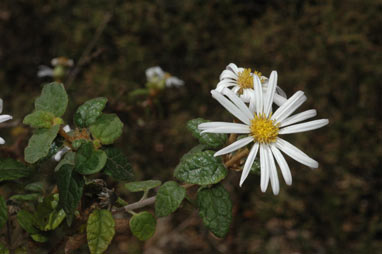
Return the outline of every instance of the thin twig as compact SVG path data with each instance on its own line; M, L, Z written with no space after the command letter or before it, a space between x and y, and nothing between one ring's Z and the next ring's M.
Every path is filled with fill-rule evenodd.
M127 205L123 207L113 209L114 214L116 212L126 211L126 212L141 208L152 204L155 202L156 196L155 196L148 198L134 203L129 205Z
M80 71L83 65L84 65L88 62L90 57L89 56L91 52L95 46L113 15L113 12L106 12L104 16L103 20L99 25L92 39L87 46L83 52L74 69L70 73L65 83L66 83L66 88L68 89L71 85ZM113 6L112 10L113 8L114 10L114 4Z
M248 149L245 149L234 155L231 159L224 163L224 165L228 168L235 164L238 161L244 157L248 155L249 152Z

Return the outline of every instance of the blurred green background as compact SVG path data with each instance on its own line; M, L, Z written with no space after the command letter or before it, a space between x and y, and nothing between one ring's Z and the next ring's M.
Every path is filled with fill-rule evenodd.
M286 138L321 163L320 167L313 171L289 159L293 177L293 186L282 185L280 195L274 197L270 190L261 194L258 175L249 176L242 189L238 187L239 173L232 173L228 184L234 204L234 217L231 230L226 239L220 240L210 236L193 210L182 209L171 218L159 220L156 236L146 243L140 243L127 233L116 237L108 253L333 253L382 253L382 155L381 96L382 50L382 2L377 0L321 1L242 0L182 1L160 0L156 1L64 0L2 0L0 6L0 97L4 99L4 113L12 114L17 122L33 109L33 99L41 92L41 84L49 79L39 79L36 74L40 64L49 65L51 58L65 56L77 62L98 31L102 30L89 55L69 89L72 102L67 115L71 115L79 104L92 97L105 96L110 100L106 111L116 112L126 124L124 136L118 145L127 152L139 179L170 179L180 157L197 143L185 128L186 121L198 117L214 120L230 120L230 116L210 95L209 91L216 86L221 71L231 62L260 71L267 77L273 69L279 72L279 84L289 96L298 90L303 90L309 98L300 110L317 108L319 118L329 118L331 124L319 130L289 136ZM145 69L159 64L163 69L184 80L186 85L179 89L166 89L157 107L149 112L129 108L127 101L129 91L145 86ZM17 131L9 126L1 129L1 136L6 137L8 146L15 148L21 157L26 138L19 140Z

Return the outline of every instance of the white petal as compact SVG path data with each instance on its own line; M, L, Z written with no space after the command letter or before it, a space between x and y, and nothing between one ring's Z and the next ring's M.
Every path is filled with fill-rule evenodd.
M13 118L12 116L8 115L0 115L0 123L7 121Z
M283 152L293 159L311 168L317 168L318 166L318 162L314 160L307 155L299 149L288 142L280 138L276 141L276 146Z
M269 168L268 157L267 155L263 144L261 144L260 147L260 158L261 176L260 185L262 193L263 192L265 192L267 188L269 181Z
M285 92L278 86L276 88L276 94L279 95L284 98L287 99L287 96Z
M286 98L276 93L275 92L273 100L276 105L280 106L284 104L287 100Z
M255 143L252 147L250 152L247 158L241 175L240 184L240 188L247 177L249 173L255 159L258 151L259 145L258 143Z
M288 165L284 157L279 150L275 145L271 145L271 150L279 166L284 179L287 185L291 185L292 183L292 177L289 166Z
M63 155L70 150L70 148L65 146L63 148L56 153L53 157L55 161L60 161Z
M226 89L222 92L226 94L229 99L233 102L246 117L248 117L248 119L252 119L254 117L253 115L248 108L240 98L234 94L231 90L227 89Z
M262 87L261 82L257 76L256 74L254 77L254 88L255 92L256 110L257 114L259 114L263 113L263 100Z
M4 139L0 137L0 145L5 144L5 140Z
M245 125L240 126L222 127L209 128L202 131L201 134L206 133L227 133L246 134L250 133L250 131L249 126Z
M224 80L220 81L217 85L217 86L215 90L219 91L217 92L222 92L224 88L232 87L233 86L237 86L237 84L232 81L228 80Z
M2 113L3 107L3 101L0 97L0 113Z
M226 128L233 127L248 127L248 126L243 124L237 123L219 122L206 122L198 125L198 129L203 130L205 130L211 128L228 127Z
M249 109L252 114L253 115L254 115L256 107L255 94L254 90L253 93L250 94Z
M243 114L234 104L222 95L219 93L213 90L211 92L213 98L214 98L225 108L233 115L244 123L246 123L248 126L250 123L250 119Z
M236 74L238 74L239 71L237 66L235 65L237 64L231 63L225 68L229 70L230 69Z
M289 125L306 120L307 119L314 117L317 115L317 111L315 109L311 109L297 114L289 117L282 121L280 127L288 126Z
M276 71L272 71L268 84L267 90L264 97L264 112L267 117L270 114L272 106L274 96L276 88L277 80L277 73Z
M299 124L292 125L281 129L279 132L279 134L287 134L294 133L303 132L320 128L328 124L329 123L328 119L318 119L320 120L316 120L303 123Z
M270 166L270 178L272 190L275 196L276 195L279 193L280 188L279 183L278 176L274 159L270 148L269 145L265 147L266 149L266 154L267 154Z
M237 80L238 76L232 71L230 70L224 70L221 74L219 78L220 80L227 79Z
M222 149L218 151L214 154L215 157L218 156L233 152L247 145L253 141L253 137L246 137L241 139L240 139Z
M63 130L67 133L71 131L71 129L69 125L65 125L63 128Z
M297 109L306 99L306 97L302 91L297 91L293 96L289 98L286 102L275 111L271 118L272 120L276 120L276 122L280 122L285 119Z

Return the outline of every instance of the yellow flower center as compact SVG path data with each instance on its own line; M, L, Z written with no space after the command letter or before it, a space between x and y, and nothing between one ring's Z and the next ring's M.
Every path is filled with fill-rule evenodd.
M251 74L251 70L249 67L248 69L244 69L243 71L238 73L238 84L241 88L240 90L249 88L253 88L253 76Z
M275 120L271 120L271 113L269 117L264 116L266 115L265 114L261 114L259 115L255 114L254 118L251 120L251 124L250 128L251 134L256 141L256 142L261 143L272 143L276 141L278 136L279 130L279 124L275 124Z

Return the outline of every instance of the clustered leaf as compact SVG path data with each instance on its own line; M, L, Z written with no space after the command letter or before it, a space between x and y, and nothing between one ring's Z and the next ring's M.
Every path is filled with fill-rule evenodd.
M61 83L54 82L44 86L42 90L41 96L35 100L35 110L40 111L45 111L53 113L53 115L57 117L61 117L65 112L67 107L68 101L68 97L64 87Z
M125 187L131 192L139 192L144 191L144 192L157 187L161 185L161 181L157 180L148 180L146 181L140 181L132 182L125 184Z
M48 155L50 147L53 141L56 137L59 130L59 125L56 125L48 129L37 129L35 130L33 135L32 136L29 140L28 145L25 149L25 160L29 163L34 163Z
M91 133L94 138L99 139L102 144L104 145L108 145L114 143L114 141L120 137L122 133L123 128L123 124L119 118L116 114L102 114L102 115L98 117L98 118L89 128Z
M214 151L203 151L201 152L196 152L182 159L178 166L175 168L174 176L181 181L188 183L201 185L205 185L214 184L219 182L227 176L227 170L223 164L220 157L213 157Z
M97 173L105 166L107 160L107 156L105 152L102 150L96 150L91 142L89 142L82 145L77 152L75 156L75 170L81 174L86 175Z
M169 181L165 183L159 188L159 189L156 196L155 205L155 215L158 217L162 217L170 215L173 212L179 207L186 195L186 189L178 185L175 181Z
M200 144L202 144L206 146L206 148L212 149L216 149L221 147L225 145L227 139L227 135L226 134L216 133L205 133L201 134L201 130L198 129L198 125L205 122L209 122L210 121L201 118L197 118L187 122L187 127L191 132L193 136L199 140Z
M230 225L232 218L232 205L231 200L227 191L220 185L216 185L211 188L205 188L199 191L197 195L197 203L199 210L199 214L201 217L205 226L214 234L218 237L224 237L228 233Z
M100 254L104 253L113 239L115 232L115 222L110 211L102 209L95 209L90 215L87 222L87 238L89 249L91 254Z
M133 217L131 218L129 223L131 231L133 234L135 236L140 240L144 241L152 237L155 232L156 226L156 221L153 215L146 211L144 211L137 214L133 215Z
M97 98L95 98L87 101L78 108L74 115L74 122L78 127L82 127L83 128L88 127L93 124L102 113L103 109L104 109L107 102L107 98L101 97Z
M20 210L17 214L16 218L21 227L27 232L31 234L38 234L39 232L39 230L34 226L35 222L35 219L33 215L29 212L25 210Z
M0 159L0 182L10 180L17 180L17 179L30 176L33 172L32 168L27 166L20 162L10 158L5 158L7 159Z
M24 118L23 123L29 125L33 128L49 128L52 126L53 122L53 120L55 117L53 113L47 111L43 111L40 110L36 111L32 112L34 113L29 114Z
M59 191L59 203L58 207L64 210L68 217L68 222L71 223L71 219L79 203L82 196L84 184L84 178L76 172L75 173L73 165L65 164L57 171L56 175L57 180L57 184Z
M107 156L107 161L105 167L103 171L105 174L110 176L116 180L123 181L130 181L134 179L134 173L131 164L129 163L127 158L119 149L115 148L108 148L104 150Z

